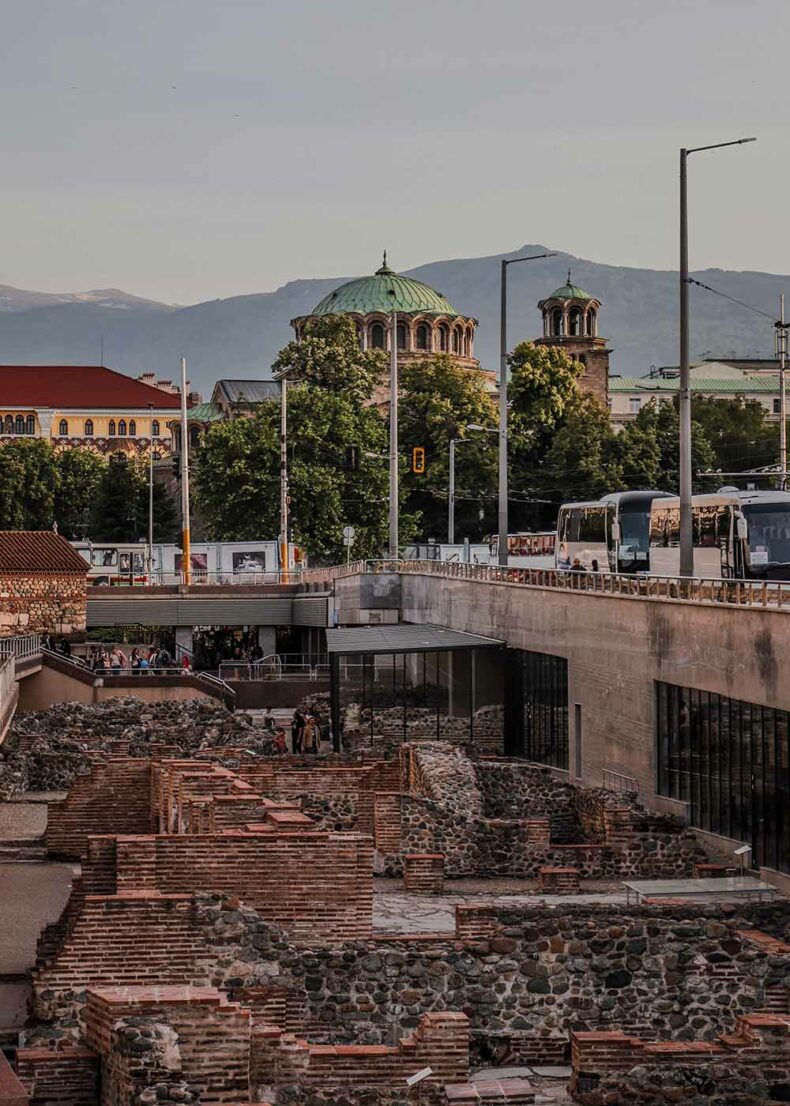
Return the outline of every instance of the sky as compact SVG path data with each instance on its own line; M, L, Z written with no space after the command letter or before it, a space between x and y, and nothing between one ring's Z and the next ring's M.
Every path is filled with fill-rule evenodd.
M392 266L402 270L438 259L491 255L531 241L604 263L666 269L677 267L677 149L755 135L758 143L695 155L690 162L691 266L789 272L786 192L790 171L790 82L787 77L790 6L786 0L562 0L397 0L13 0L1 0L0 109L4 152L0 188L0 283L49 292L115 287L138 295L181 304L273 289L291 279L372 272L386 246Z

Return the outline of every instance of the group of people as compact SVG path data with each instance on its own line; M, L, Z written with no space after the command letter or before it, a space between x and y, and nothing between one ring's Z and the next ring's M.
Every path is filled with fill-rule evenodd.
M155 646L147 651L136 647L132 648L128 658L119 644L108 648L102 646L92 646L84 662L95 674L120 674L125 671L130 671L134 674L157 672L192 672L192 667L188 655L184 654L180 664L174 661L166 649Z
M323 733L322 721L317 712L298 708L294 712L291 724L292 750L295 754L304 753L318 754L320 752Z

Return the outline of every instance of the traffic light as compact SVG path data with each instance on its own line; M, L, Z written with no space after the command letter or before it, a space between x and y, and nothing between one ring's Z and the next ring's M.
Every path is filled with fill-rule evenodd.
M425 447L414 447L412 450L412 472L416 474L425 474Z

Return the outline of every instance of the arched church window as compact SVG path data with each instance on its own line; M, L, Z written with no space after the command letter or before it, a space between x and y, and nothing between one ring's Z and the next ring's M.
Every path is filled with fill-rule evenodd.
M364 350L364 335L363 328L359 325L356 325L357 339L360 350Z
M64 419L59 420L59 436L63 437L68 436L68 422Z
M445 324L441 324L439 328L439 349L443 352L448 352L449 336L448 328Z
M153 418L151 426L151 437L160 437L160 425L159 420Z
M583 317L580 308L572 308L569 314L569 336L580 336L583 332Z
M132 437L136 436L136 422L132 419L129 423L129 435Z
M370 343L373 349L385 349L385 333L383 325L380 323L375 323L371 325L370 334Z
M94 433L94 425L92 419L86 419L84 426L84 437L93 437Z
M200 427L194 425L189 428L189 440L191 448L197 448L200 443Z
M21 414L16 417L15 424L15 433L20 434L25 434L25 422L24 418Z
M116 437L116 424L114 419L110 419L108 426L108 433L109 437Z
M126 422L124 419L120 419L118 425L118 437L126 436L127 431Z
M397 328L397 349L407 350L407 329L405 323L398 323Z
M35 433L35 419L32 414L27 416L25 424L25 433L29 434L31 435Z
M459 329L454 329L452 335L452 340L453 352L460 355L461 349L461 337Z
M429 336L430 338L430 333L428 325L424 323L420 323L417 327L416 332L416 347L420 350L428 350L430 347Z
M595 336L596 330L596 313L592 308L587 315L587 336Z
M5 421L5 434L13 434L14 430L14 420L11 415L7 415Z
M551 336L564 336L564 316L562 311L560 308L556 308L552 313L551 318Z

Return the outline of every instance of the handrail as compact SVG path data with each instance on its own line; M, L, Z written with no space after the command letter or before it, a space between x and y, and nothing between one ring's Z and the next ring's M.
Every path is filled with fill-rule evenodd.
M40 654L42 650L42 634L28 634L26 635L17 635L5 638L0 638L0 655L10 654L18 659L22 659Z
M300 569L292 569L287 572L278 570L241 572L214 570L193 570L188 581L190 586L206 586L210 585L233 586L244 586L287 583L296 584L301 583L302 575ZM183 585L187 583L185 573L181 571L155 571L135 576L121 575L109 569L105 571L97 570L88 575L88 584L94 586L108 586L102 582L108 579L112 588L129 588L136 589L156 586Z
M790 611L790 581L774 581L598 573L551 569L505 567L431 560L388 560L382 559L337 566L327 570L310 569L316 580L322 571L326 580L335 580L361 573L407 573L547 589L579 591L604 596L626 597L654 600L667 600L742 607L747 606Z

